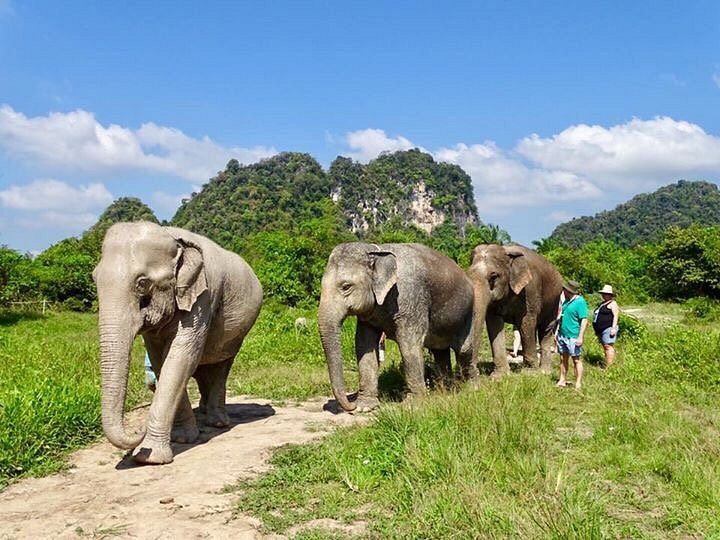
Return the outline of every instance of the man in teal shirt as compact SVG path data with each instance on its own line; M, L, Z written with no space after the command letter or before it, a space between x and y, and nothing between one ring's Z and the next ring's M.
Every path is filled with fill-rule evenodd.
M582 352L585 331L587 326L588 310L586 301L579 293L579 283L567 279L563 285L563 289L565 300L562 305L562 311L557 336L558 351L561 355L560 376L557 386L562 387L566 386L566 378L569 362L569 357L573 357L575 376L575 389L580 390L582 385L583 365L580 357Z

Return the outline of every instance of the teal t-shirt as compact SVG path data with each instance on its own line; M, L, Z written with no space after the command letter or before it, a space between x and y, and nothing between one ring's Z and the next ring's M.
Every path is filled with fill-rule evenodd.
M572 299L565 301L562 305L562 314L559 333L562 337L575 338L579 337L581 323L582 319L587 319L588 315L588 308L585 299L581 296L577 296Z

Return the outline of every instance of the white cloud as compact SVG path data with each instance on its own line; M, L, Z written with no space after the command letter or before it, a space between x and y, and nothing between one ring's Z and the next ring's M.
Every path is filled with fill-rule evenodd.
M563 170L583 175L599 185L625 191L653 188L681 177L697 177L720 172L720 138L708 134L698 125L665 117L657 117L651 120L633 119L626 123L606 128L602 126L581 124L569 127L560 133L549 138L543 138L536 134L521 140L516 149L518 153L542 167L552 170Z
M190 199L190 193L180 194L171 194L164 192L153 192L152 199L156 206L165 213L174 213L180 206L182 199Z
M553 201L567 201L597 197L600 192L590 181L572 172L529 167L520 160L501 150L492 141L473 145L459 144L454 147L439 149L434 154L437 160L457 164L471 176L475 190L476 202L483 212L493 214L500 213L512 208L543 205Z
M418 147L409 140L401 136L394 138L387 136L384 130L378 129L365 129L348 133L344 139L352 151L347 154L350 157L361 162L365 163L375 158L383 152L393 152L403 150L407 150Z
M554 211L549 213L546 217L547 220L552 222L557 223L565 222L571 220L574 216L567 212L561 210L559 211Z
M712 79L713 81L719 89L720 87L720 72L715 72L714 74L713 72Z
M46 116L28 117L4 104L0 109L0 145L10 156L50 166L97 172L127 169L137 169L179 176L191 181L205 181L223 167L231 157L243 163L250 163L277 153L274 148L260 146L252 148L225 147L206 137L196 139L188 136L178 129L146 123L136 130L114 124L104 126L97 121L92 113L82 110L65 113L51 113Z
M89 212L75 213L52 211L43 211L22 216L16 219L15 223L18 227L29 230L60 229L72 231L73 234L77 232L88 228L97 222L98 215Z
M112 195L103 184L96 183L75 187L57 180L47 179L49 180L37 180L22 186L11 186L4 190L0 191L0 204L8 208L23 210L58 210L67 212L70 207L76 212L82 212L87 210L100 208L110 203L113 199Z

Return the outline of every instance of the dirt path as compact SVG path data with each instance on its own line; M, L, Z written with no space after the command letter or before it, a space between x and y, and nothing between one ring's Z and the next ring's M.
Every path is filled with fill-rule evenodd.
M251 539L262 538L257 520L242 516L233 516L231 508L235 495L221 492L224 486L257 474L267 468L267 459L272 448L289 443L303 443L321 436L335 425L345 425L358 422L358 418L345 414L335 415L322 410L326 399L318 399L295 406L277 406L266 400L237 398L228 400L232 425L228 430L203 429L200 442L193 445L174 445L175 458L172 464L161 466L134 466L122 453L105 441L73 454L69 471L44 478L23 480L0 492L0 538L141 538L153 539L220 538ZM141 409L129 415L131 424L144 417L146 411Z

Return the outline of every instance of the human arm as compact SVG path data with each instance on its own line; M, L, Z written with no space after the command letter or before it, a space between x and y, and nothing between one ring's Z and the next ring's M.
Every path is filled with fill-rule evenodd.
M578 337L575 342L577 347L582 346L582 345L584 341L584 336L588 321L586 317L581 320L580 327L580 332Z
M615 336L618 330L619 318L619 305L614 301L609 305L609 309L613 312L613 319L612 326L610 330L610 336Z

